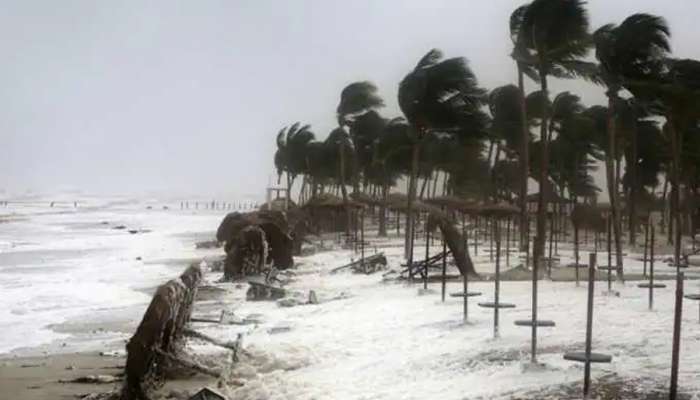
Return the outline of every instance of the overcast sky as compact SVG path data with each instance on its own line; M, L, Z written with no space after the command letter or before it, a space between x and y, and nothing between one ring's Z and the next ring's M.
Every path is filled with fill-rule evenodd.
M338 1L334 0L166 1L2 1L0 15L0 138L0 188L13 191L71 188L113 193L170 192L261 196L273 171L274 136L281 127L297 120L311 124L318 138L324 138L333 127L339 93L346 84L359 80L374 80L388 105L383 112L387 117L399 116L396 97L398 83L424 53L437 46L448 56L466 56L483 87L489 88L515 82L515 71L509 55L508 16L522 0L386 0ZM591 0L588 5L593 29L607 22L618 22L633 12L649 12L666 17L672 29L674 56L700 58L699 31L700 0ZM579 82L554 83L552 92L567 89L579 93L587 105L604 102L602 89Z

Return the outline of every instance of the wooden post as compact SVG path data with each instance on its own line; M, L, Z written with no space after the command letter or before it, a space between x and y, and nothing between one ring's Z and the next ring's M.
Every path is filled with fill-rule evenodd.
M494 252L493 254L494 248L494 230L495 228L494 223L494 219L493 217L488 221L487 221L490 225L490 229L488 229L489 239L489 249L490 251L489 256L489 260L493 262L494 256Z
M363 271L366 275L367 271L365 263L365 253L364 232L364 210L361 211L360 220L360 238L361 244L360 242L361 254L361 263Z
M425 250L425 267L424 280L424 289L426 289L427 291L428 277L428 267L429 253L430 235L428 231L428 222L426 218L425 227L425 243L426 241Z
M464 293L463 300L463 317L465 324L468 320L468 274L464 274L463 277L463 295Z
M553 245L554 232L555 218L555 216L553 212L550 217L550 228L549 243L548 272L548 276L551 277L552 265L553 260L552 259L553 255L552 251L553 249L552 245Z
M510 247L510 238L511 224L511 220L510 216L508 216L506 222L506 267L508 267L510 263L509 261Z
M575 266L575 272L576 286L579 287L580 285L579 262L580 264L579 249L579 236L578 223L573 225L574 231L574 244Z
M649 250L648 252L649 240L649 234L650 236L649 227L650 221L651 220L647 219L647 223L645 227L644 251L643 270L643 275L646 276L647 274L647 265Z
M683 299L684 272L680 272L677 276L676 295L675 303L674 320L673 332L672 355L671 378L669 400L675 400L677 397L678 374L679 366L679 358L681 334L682 311ZM680 230L680 227L675 228Z
M608 254L607 257L608 261L607 270L607 276L608 292L612 292L612 282L611 278L612 260L612 248L611 244L612 226L612 220L610 215L608 215L607 222L607 250Z
M475 215L474 220L475 220L474 225L474 233L473 237L474 245L474 253L475 257L478 256L478 235L479 217Z
M500 295L500 247L501 249L500 236L498 230L500 230L497 223L494 228L497 234L496 237L496 253L495 276L495 296L494 303L495 301L494 316L494 338L499 338L499 313L500 303L499 299Z
M651 230L650 234L651 246L649 250L650 258L650 262L649 266L650 270L649 281L649 310L653 310L653 303L654 291L653 287L654 283L654 242L655 234L653 225L651 228L647 224L647 231L645 235L645 243L649 238L649 228ZM646 242L645 247L646 249Z
M531 363L535 365L537 358L537 335L538 291L538 271L540 263L537 257L541 257L541 255L537 255L533 245L533 257L532 280L532 309L531 316L532 320L531 333ZM535 244L539 240L537 236L535 238Z
M584 382L584 398L588 398L590 387L590 369L591 359L592 337L593 313L594 286L595 284L595 270L596 258L595 254L589 254L589 267L588 288L587 311L586 341L585 346L585 353Z
M442 302L446 301L445 300L446 286L446 263L447 265L446 243L444 235L442 235L442 279L441 294ZM466 293L465 296L466 298Z

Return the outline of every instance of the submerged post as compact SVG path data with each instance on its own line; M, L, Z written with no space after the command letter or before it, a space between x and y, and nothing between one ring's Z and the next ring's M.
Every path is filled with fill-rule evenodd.
M676 295L675 301L674 322L673 332L672 355L671 378L669 400L675 400L677 397L678 372L679 368L679 358L681 334L682 313L683 297L684 273L680 272L677 276Z

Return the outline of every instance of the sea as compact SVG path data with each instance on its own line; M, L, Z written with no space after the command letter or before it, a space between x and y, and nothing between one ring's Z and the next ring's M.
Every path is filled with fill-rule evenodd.
M154 288L179 274L189 261L216 254L221 249L203 250L194 249L196 241L213 240L217 226L227 211L242 205L234 201L229 205L218 204L213 210L209 200L115 196L103 196L66 193L57 195L29 195L0 197L0 354L68 340L71 335L64 327L100 321L103 339L110 336L109 319L120 318L137 322L149 301Z

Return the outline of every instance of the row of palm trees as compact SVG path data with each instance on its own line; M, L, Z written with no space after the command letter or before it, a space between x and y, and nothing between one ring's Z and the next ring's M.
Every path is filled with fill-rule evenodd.
M544 255L547 194L553 192L574 202L595 197L597 190L591 176L596 160L604 161L613 226L618 272L622 275L622 192L626 200L631 242L635 238L639 200L650 196L660 184L659 176L665 176L664 197L670 181L670 205L678 261L681 235L681 190L692 193L699 184L700 62L670 58L670 30L662 17L636 13L618 24L605 25L592 32L583 0L535 0L514 10L509 21L518 84L499 87L489 91L482 88L463 57L445 58L437 48L428 52L398 85L398 102L403 116L384 118L379 112L384 104L372 82L356 82L343 89L336 112L338 126L322 141L318 141L308 125L294 124L278 133L275 164L280 176L285 172L290 190L297 176L304 176L300 196L304 199L327 190L338 190L347 203L347 189L383 197L405 177L407 181L409 210L417 197L435 193L441 181L444 193L520 204L520 226L528 226L527 199L529 177L539 182L534 250L535 269L540 255ZM549 79L583 79L601 86L609 100L607 106L584 107L577 95L567 92L552 95L549 89ZM540 90L526 94L525 90L525 79L538 83ZM529 229L521 229L522 243L527 246ZM407 215L408 236L413 225L411 211ZM587 56L593 49L595 58Z

